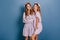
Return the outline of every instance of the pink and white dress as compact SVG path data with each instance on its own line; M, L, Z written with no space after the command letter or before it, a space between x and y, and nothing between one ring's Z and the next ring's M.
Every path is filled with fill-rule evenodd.
M28 15L30 16L25 17L25 12L23 15L23 23L26 23L24 25L23 32L23 36L32 36L33 32L34 32L33 21L33 15Z
M41 16L39 12L36 12L34 22L34 27L36 30L35 29L34 34L40 34L38 33L42 32L42 25ZM36 29L36 18L37 16L39 20L38 25L38 29Z

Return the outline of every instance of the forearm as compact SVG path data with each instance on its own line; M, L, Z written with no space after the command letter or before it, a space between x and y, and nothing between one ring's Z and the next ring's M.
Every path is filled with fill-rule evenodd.
M27 20L26 19L22 21L25 23L28 23L33 21L33 19Z
M25 19L23 21L24 23L28 23L29 21Z
M38 28L38 18L36 18L36 28Z

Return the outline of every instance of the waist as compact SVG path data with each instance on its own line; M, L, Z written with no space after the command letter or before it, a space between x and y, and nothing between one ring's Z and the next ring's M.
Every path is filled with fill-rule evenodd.
M27 24L33 24L33 22L27 22L29 23L24 23Z

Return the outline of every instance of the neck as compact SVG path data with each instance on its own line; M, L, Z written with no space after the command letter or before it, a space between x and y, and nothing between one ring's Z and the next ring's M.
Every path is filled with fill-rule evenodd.
M37 10L34 11L37 12Z

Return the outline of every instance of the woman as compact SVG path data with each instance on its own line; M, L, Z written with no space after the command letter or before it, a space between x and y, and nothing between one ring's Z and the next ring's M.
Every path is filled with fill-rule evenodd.
M28 40L28 35L30 38L30 40L32 40L32 35L34 31L33 24L33 15L31 7L31 4L30 3L26 3L25 6L25 11L23 15L23 21L25 24L23 30L23 36L25 36L25 40Z
M42 27L41 16L42 16L41 13L40 7L38 3L34 3L33 8L34 13L35 17L34 26L34 31L35 29L33 36L33 40L38 40L38 33L39 35L41 31L42 33Z

